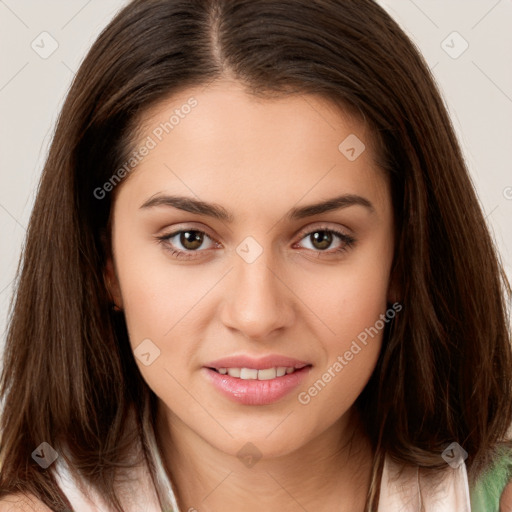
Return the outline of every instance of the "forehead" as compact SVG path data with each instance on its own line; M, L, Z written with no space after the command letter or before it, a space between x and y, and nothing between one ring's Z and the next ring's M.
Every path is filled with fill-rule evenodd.
M151 147L140 160L126 182L131 195L140 197L167 191L192 194L205 199L236 198L259 197L270 205L275 201L297 203L303 197L313 200L326 195L332 196L335 191L355 194L364 191L373 196L374 201L384 200L387 193L387 181L382 171L376 166L371 131L361 121L336 105L317 95L295 95L261 99L248 94L237 82L222 81L206 87L191 88L175 94L146 111L139 121L134 152L145 145Z

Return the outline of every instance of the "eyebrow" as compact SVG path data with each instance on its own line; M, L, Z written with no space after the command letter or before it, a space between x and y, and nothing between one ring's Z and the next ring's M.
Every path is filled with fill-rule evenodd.
M171 207L191 213L207 216L229 223L233 223L234 219L234 215L218 204L205 202L200 200L184 196L168 195L157 194L148 199L139 209L148 209L162 206ZM361 196L352 194L345 194L327 200L305 206L292 208L285 216L289 221L302 219L324 213L358 205L363 207L375 214L375 208L369 200Z

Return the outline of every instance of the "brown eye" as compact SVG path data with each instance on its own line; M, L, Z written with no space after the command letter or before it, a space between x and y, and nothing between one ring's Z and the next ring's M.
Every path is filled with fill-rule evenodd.
M204 237L204 233L197 231L184 231L180 233L179 241L186 250L195 250L199 248L203 243Z
M309 235L312 241L313 246L317 249L322 250L328 249L332 243L333 239L332 233L328 231L317 231Z
M212 248L218 245L210 236L201 230L193 229L183 229L170 234L156 237L166 250L170 251L173 256L179 259L186 259L198 257L207 250Z
M341 253L352 247L356 241L354 237L346 233L328 228L319 228L315 230L303 231L301 234L301 242L306 246L305 248L317 253L319 255L323 253L327 256L334 255L337 253Z

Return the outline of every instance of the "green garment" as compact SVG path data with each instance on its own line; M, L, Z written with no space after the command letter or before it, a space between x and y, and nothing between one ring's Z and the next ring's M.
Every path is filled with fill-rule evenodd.
M508 448L501 448L493 465L481 475L476 484L470 491L472 512L500 512L499 504L502 493L508 482L512 480L512 451Z

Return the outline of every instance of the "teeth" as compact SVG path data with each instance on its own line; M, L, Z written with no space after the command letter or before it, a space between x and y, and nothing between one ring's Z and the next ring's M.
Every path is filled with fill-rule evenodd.
M280 377L285 375L286 373L286 367L278 367L277 370L277 377Z
M255 379L259 378L258 377L258 370L254 369L242 368L240 370L240 378L244 380Z
M260 370L248 368L217 368L218 373L245 380L271 380L277 377L281 377L287 374L291 374L295 371L295 367L275 367L271 368L263 369Z
M227 372L231 377L235 377L240 378L241 373L241 369L239 368L228 368Z
M277 372L276 368L271 368L267 369L258 370L257 375L258 380L270 380L276 378Z

